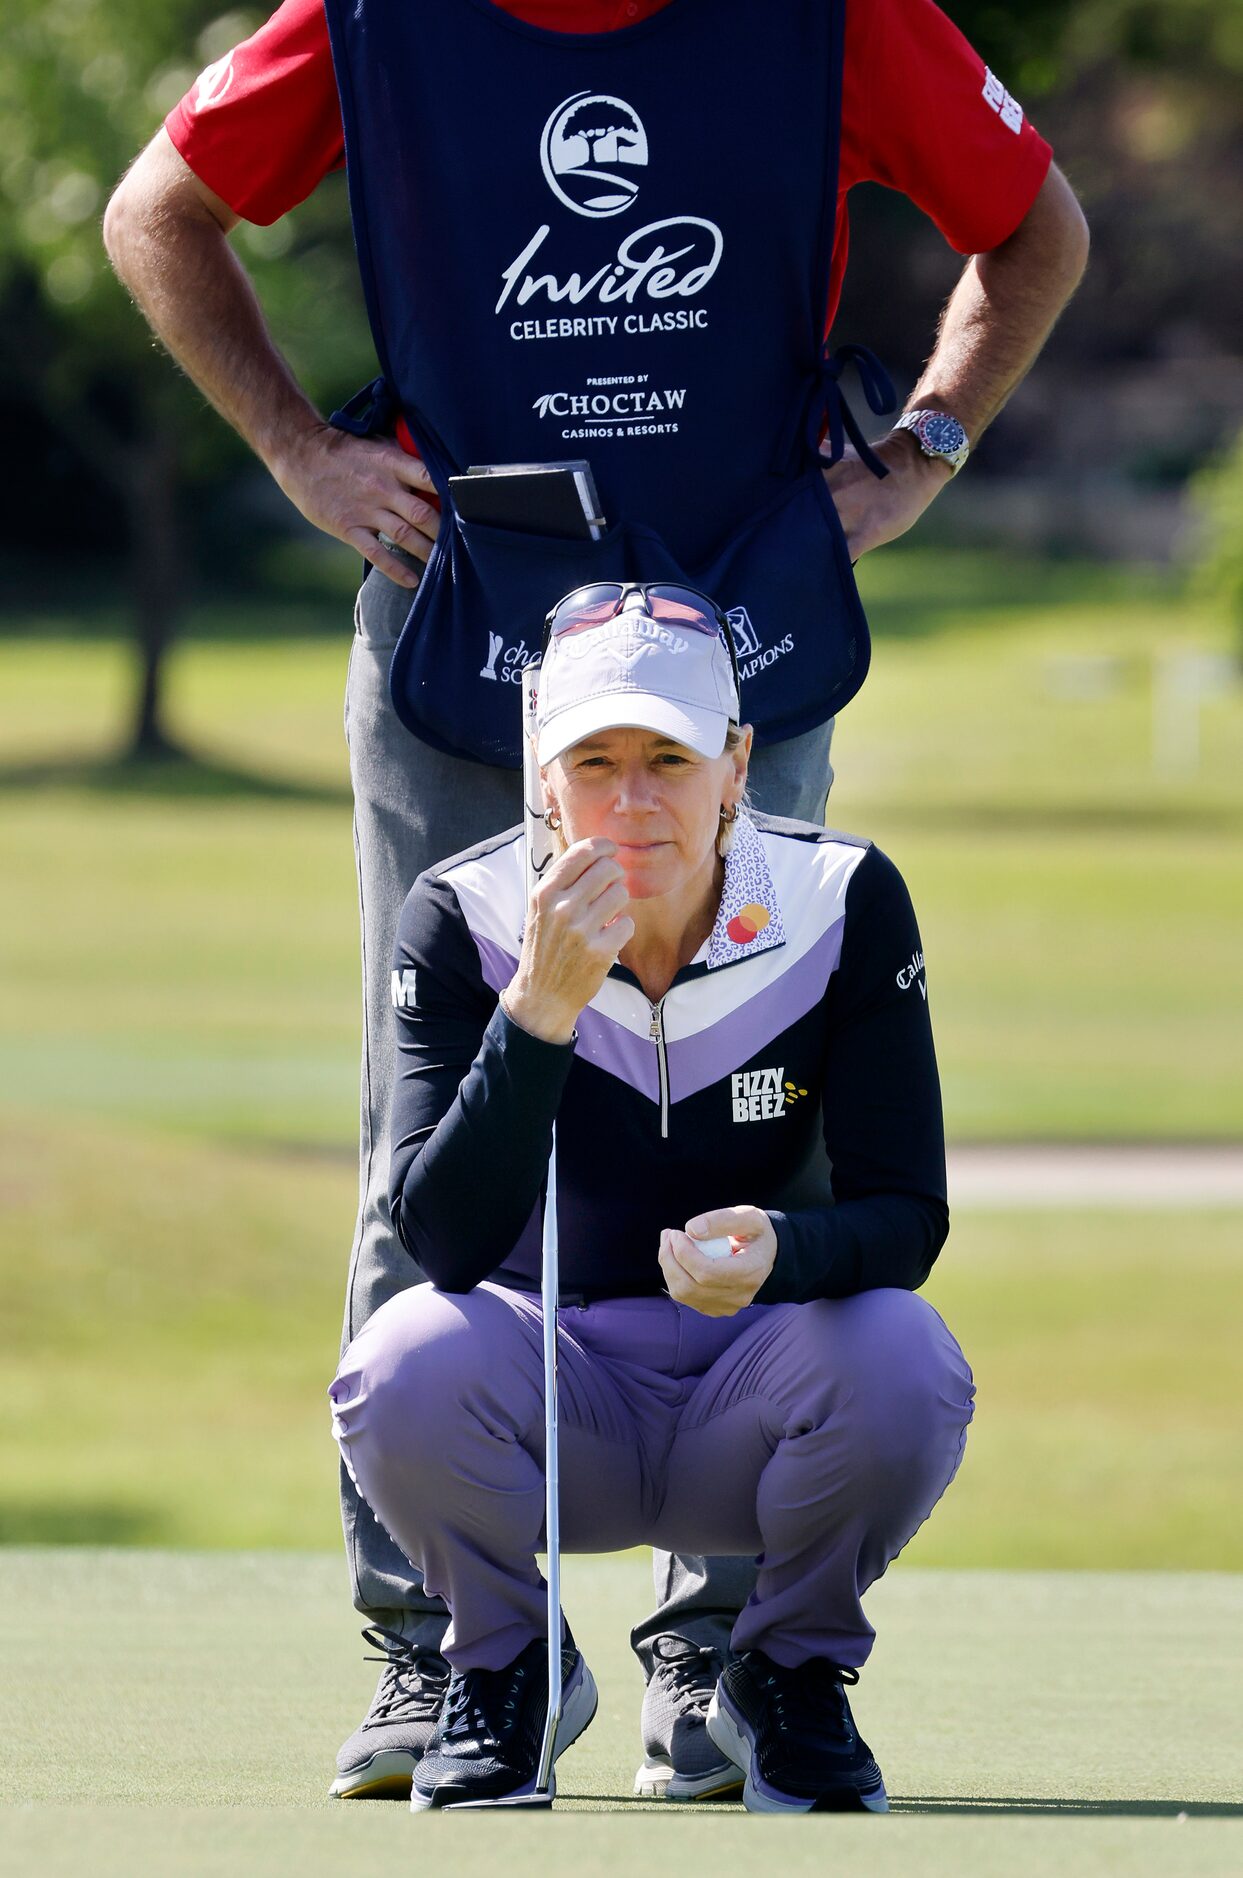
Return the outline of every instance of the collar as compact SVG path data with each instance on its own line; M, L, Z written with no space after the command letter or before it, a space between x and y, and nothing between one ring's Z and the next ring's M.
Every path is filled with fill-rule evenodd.
M724 882L717 917L705 950L699 954L710 971L785 944L785 934L781 912L759 832L745 810L741 809L734 825L734 839L724 859Z

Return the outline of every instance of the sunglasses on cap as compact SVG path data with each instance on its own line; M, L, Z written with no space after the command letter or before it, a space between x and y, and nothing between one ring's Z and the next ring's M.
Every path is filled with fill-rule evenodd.
M613 582L586 584L563 597L546 616L540 658L546 654L550 641L601 626L621 614L628 596L641 594L648 614L655 622L680 630L723 639L729 655L735 693L740 708L741 684L736 648L727 615L710 597L679 583Z

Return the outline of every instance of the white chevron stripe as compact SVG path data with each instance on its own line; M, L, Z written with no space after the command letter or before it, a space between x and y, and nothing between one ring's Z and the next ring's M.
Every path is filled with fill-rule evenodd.
M520 828L511 842L484 855L440 870L438 875L451 885L471 934L491 941L515 957L526 908L526 893L523 848Z
M843 916L849 883L868 849L832 839L813 843L774 832L760 831L764 852L787 936L782 946L750 956L669 992L663 1009L664 1032L668 1042L680 1041L710 1028L784 975ZM479 858L456 864L441 874L452 886L471 932L517 955L526 902L521 840L517 831L512 842ZM651 1006L641 990L610 977L591 1001L591 1009L634 1035L645 1038L650 1034Z

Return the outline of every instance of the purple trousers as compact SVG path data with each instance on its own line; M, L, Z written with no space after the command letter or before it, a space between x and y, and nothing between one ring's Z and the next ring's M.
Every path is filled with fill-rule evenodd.
M731 1633L735 1652L757 1647L787 1667L817 1656L858 1667L875 1637L859 1601L928 1516L958 1468L972 1411L973 1385L968 1363L935 1310L914 1293L888 1288L834 1301L750 1307L729 1318L709 1318L666 1297L612 1299L559 1311L559 1422L562 1550L614 1551L642 1544L696 1554L759 1554L757 1586ZM487 1282L465 1295L417 1285L384 1303L348 1346L331 1389L334 1434L361 1496L452 1613L444 1651L454 1669L503 1667L546 1628L544 1581L535 1564L544 1526L542 1325L539 1299Z

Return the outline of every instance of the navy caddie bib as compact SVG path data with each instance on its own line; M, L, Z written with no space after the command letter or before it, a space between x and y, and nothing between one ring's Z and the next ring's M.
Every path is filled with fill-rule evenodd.
M442 527L393 658L391 688L401 720L432 745L494 764L518 766L521 668L538 654L544 613L570 587L596 579L684 579L718 599L733 621L743 683L743 712L762 742L780 741L820 724L856 693L868 669L869 639L839 522L821 475L820 435L859 434L839 395L841 364L858 363L872 407L885 409L883 375L860 347L827 358L822 339L835 222L844 0L677 0L630 29L571 35L529 26L484 0L324 0L343 114L352 224L382 377L333 419L362 433L405 417L443 500ZM585 458L591 463L608 529L599 542L566 542L465 523L453 511L446 480L473 464Z

